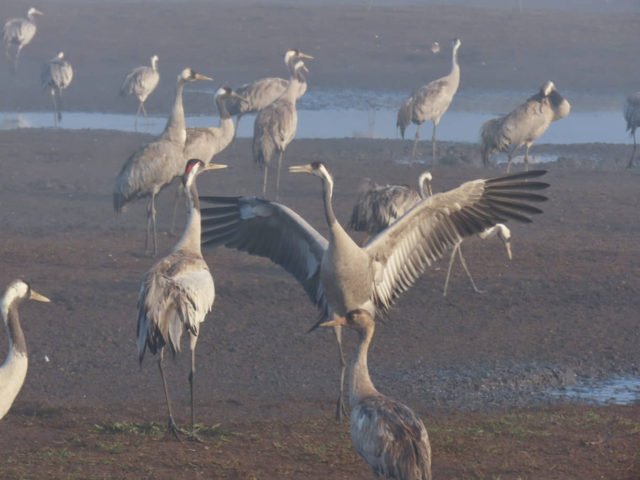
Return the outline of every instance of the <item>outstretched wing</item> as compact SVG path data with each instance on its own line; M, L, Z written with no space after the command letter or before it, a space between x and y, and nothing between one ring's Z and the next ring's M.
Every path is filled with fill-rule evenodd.
M543 212L529 203L547 200L544 196L531 192L547 188L547 183L527 181L542 175L546 171L530 171L510 175L467 182L448 192L436 194L421 201L388 228L377 235L365 248L373 260L374 290L374 303L385 312L400 294L408 289L430 264L440 259L463 238L479 233L496 224L510 219L522 222L532 222L528 215Z
M201 196L200 201L213 206L201 209L202 223L202 244L212 246L223 245L255 255L268 258L291 274L300 282L308 296L320 311L323 318L328 317L328 307L320 279L320 265L328 244L327 240L323 237L301 217L292 210L281 204L254 197L227 197Z

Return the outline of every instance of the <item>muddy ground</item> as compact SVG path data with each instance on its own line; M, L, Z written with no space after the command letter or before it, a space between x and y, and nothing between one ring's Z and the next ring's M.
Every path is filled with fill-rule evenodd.
M317 316L298 284L271 262L221 248L203 252L215 276L217 296L214 310L204 325L197 349L196 418L203 426L205 444L178 443L164 433L165 405L154 357L137 366L134 308L141 277L154 261L143 254L145 204L138 202L122 215L114 215L111 203L112 184L124 160L150 136L104 131L26 130L0 132L1 285L22 276L54 303L25 305L20 311L30 353L30 370L13 410L0 422L0 478L281 478L370 478L366 467L351 450L346 426L331 421L338 379L336 346L331 332L306 333ZM512 224L514 259L510 262L498 241L470 240L462 247L481 294L474 294L458 263L446 298L441 295L447 261L427 272L378 326L370 357L371 376L380 390L407 403L425 419L434 447L434 477L443 478L640 478L639 407L584 407L548 394L546 390L619 374L640 375L638 312L640 308L639 171L624 169L631 149L628 145L584 144L534 147L533 152L557 154L559 160L548 165L549 200L531 225ZM148 110L166 111L175 72L187 63L232 85L265 74L282 74L278 58L291 43L316 56L312 81L323 87L412 88L414 80L448 69L449 58L428 56L430 41L462 36L463 86L535 90L547 77L573 88L607 94L632 91L639 74L623 60L636 47L630 31L638 15L531 12L405 7L397 9L329 8L221 4L213 15L210 4L117 5L51 2L41 33L25 53L17 77L0 74L0 107L4 110L47 109L49 99L36 86L40 60L63 48L80 69L65 99L70 110L128 111L131 105L114 99L123 72L158 52L164 79ZM340 139L294 141L286 152L286 164L325 161L336 177L335 207L340 221L346 223L362 175L384 182L413 184L424 167L433 171L435 191L451 188L466 180L503 173L503 167L481 169L476 145L441 143L439 164L399 165L409 146L398 140ZM201 194L257 194L261 186L261 172L251 164L249 139L241 139L218 159L233 168L203 175L198 181ZM318 179L283 174L281 199L325 233ZM178 422L188 423L188 354L169 364L170 384ZM166 190L159 200L160 256L177 241L167 233L173 190ZM374 48L369 25L385 30L390 41ZM23 13L25 2L0 5L2 17ZM501 75L483 70L479 54L492 58ZM185 107L205 111L209 105L185 94ZM529 50L519 69L510 68L525 44ZM551 22L543 40L533 35ZM429 142L422 143L421 152L428 160ZM346 334L347 352L353 348L354 338ZM415 59L438 62L428 69ZM178 35L186 40L177 46L170 40ZM409 20L421 29L401 27ZM589 64L596 55L599 69ZM293 33L279 31L284 23Z

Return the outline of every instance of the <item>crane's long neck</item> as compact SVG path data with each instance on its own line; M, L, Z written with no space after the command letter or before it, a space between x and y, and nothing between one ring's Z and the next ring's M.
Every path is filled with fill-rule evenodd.
M174 248L174 251L183 250L193 253L201 254L200 240L201 236L201 217L199 201L195 178L193 178L188 188L189 215L184 233Z
M449 76L453 79L456 84L459 84L460 74L460 68L458 63L457 56L458 49L457 47L453 49L452 56L452 67Z
M215 100L219 113L221 123L221 125L223 120L229 119L232 117L231 116L227 108L226 103L222 97L223 96L217 96Z
M4 304L2 313L5 321L5 325L9 340L9 351L8 358L15 354L27 356L27 350L25 338L19 322L19 318L18 314L17 305L13 304L5 311Z
M29 21L35 25L36 23L36 16L38 16L34 13L28 13L27 18L28 16Z
M334 227L338 223L332 206L333 184L333 180L330 176L326 176L322 178L323 190L323 196L325 215L327 223L332 231Z
M359 337L359 342L350 366L351 373L350 392L350 403L353 408L360 399L373 395L378 394L376 389L371 380L368 369L368 350L374 333L375 327L373 323L366 327L364 331L358 331Z
M176 85L176 94L173 108L162 135L172 141L180 143L184 146L186 139L186 132L184 114L183 101L182 97L184 86L184 82L180 79Z

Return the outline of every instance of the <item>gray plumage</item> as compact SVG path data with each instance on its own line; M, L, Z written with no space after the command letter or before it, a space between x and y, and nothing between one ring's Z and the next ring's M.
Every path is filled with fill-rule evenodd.
M4 26L2 32L2 36L5 47L5 52L8 59L12 61L14 73L17 69L18 59L23 48L32 41L37 31L37 27L35 20L35 15L42 15L42 12L32 7L27 11L27 18L14 18L7 21ZM16 53L12 60L10 50L12 45L16 45Z
M186 129L186 140L184 150L184 158L187 159L195 158L200 159L206 163L209 163L213 157L221 152L230 144L234 137L235 130L233 122L225 104L226 99L239 97L230 87L224 86L217 90L214 98L219 114L220 121L218 127L190 127ZM178 203L180 198L184 193L184 190L180 185L176 192L174 203L171 225L171 231L173 234Z
M359 333L359 341L351 361L349 378L350 388L349 398L351 407L350 433L355 450L369 465L376 478L403 480L431 480L431 448L427 431L421 419L407 406L378 392L370 378L368 367L368 351L375 329L375 324L370 313L365 310L354 310L321 326L347 326Z
M521 146L525 145L525 170L528 170L528 155L531 144L546 131L552 122L568 116L570 109L570 103L560 95L552 81L548 81L541 87L539 92L528 98L526 102L517 107L507 115L485 122L481 130L481 137L482 159L485 166L489 166L489 158L493 151L506 152L508 156L507 172L509 172L513 155Z
M418 192L406 185L380 185L367 178L361 183L358 196L352 212L348 227L356 231L363 231L371 235L375 235L386 228L405 213L419 201L432 195L430 183L432 178L430 172L423 172L418 178Z
M530 222L529 214L542 213L529 202L543 201L547 198L531 191L547 188L548 184L529 180L545 173L538 171L467 182L450 191L434 195L421 201L362 248L357 245L336 219L332 206L333 178L323 163L289 167L290 172L313 174L322 180L325 215L329 229L329 238L325 239L301 217L284 205L253 197L201 197L202 201L214 206L202 209L203 227L202 244L224 245L271 259L293 275L302 285L311 300L321 312L321 322L337 316L345 316L350 310L365 309L373 316L377 310L387 312L398 297L411 286L427 267L443 257L462 238L473 235L507 219ZM341 381L337 417L341 414L344 371L340 328L335 328L341 362Z
M289 85L289 80L277 77L266 77L244 85L236 89L236 93L242 97L244 101L237 98L229 98L225 102L230 115L237 116L236 127L237 131L241 117L246 114L257 113L271 104L283 94ZM294 62L300 59L313 59L313 57L303 53L296 49L290 49L285 52L284 61L290 73ZM296 94L296 100L300 99L307 90L307 84L303 77Z
M41 73L41 83L43 88L50 88L54 109L55 122L62 120L62 110L61 97L62 91L69 86L73 78L73 69L70 63L64 59L64 52L59 52L55 57L43 65Z
M137 344L140 363L147 349L153 354L160 352L159 363L169 414L169 427L177 436L177 428L173 417L163 363L164 349L167 344L174 355L180 351L180 342L183 331L188 332L190 340L191 362L190 376L192 435L195 435L193 388L195 368L195 349L201 324L211 310L215 297L214 280L202 256L200 244L201 220L195 179L198 173L207 169L224 168L224 165L210 164L206 166L201 160L192 159L187 164L182 180L188 195L190 210L189 219L183 235L170 253L154 265L145 275L139 292L138 303Z
M436 162L436 129L442 116L448 108L458 88L460 79L460 69L457 59L457 53L461 43L460 39L455 38L452 43L452 68L449 74L422 87L416 91L403 103L398 112L396 125L400 130L402 138L404 138L405 130L410 123L415 123L417 127L411 155L414 159L419 136L419 132L422 123L429 120L433 122L432 143L432 152L433 162Z
M19 278L8 285L0 301L1 313L9 341L9 347L7 356L0 368L0 420L6 415L21 389L25 379L28 367L28 356L25 338L19 321L18 308L21 303L27 300L32 300L49 303L49 299L31 289L30 285Z
M158 84L160 78L158 70L158 55L153 55L150 59L150 66L140 66L133 69L129 74L125 76L120 88L120 96L133 95L138 99L139 105L136 114L135 124L137 127L137 120L141 111L146 118L147 114L144 104L149 95L154 91Z
M127 159L115 181L113 196L114 210L119 213L124 210L128 203L139 198L149 197L147 209L147 226L145 244L147 254L151 252L149 241L151 236L153 244L153 255L157 254L157 246L155 212L155 198L159 192L183 174L186 161L183 155L186 138L186 133L182 95L184 84L198 80L213 80L210 78L199 74L190 68L185 68L177 78L175 99L173 109L162 134L155 140L142 146Z
M633 137L634 143L632 154L628 164L628 168L633 167L637 145L636 136L636 130L640 125L640 92L636 92L628 97L625 103L624 110L624 116L627 123L627 131L629 131Z
M296 60L291 66L291 78L288 86L284 93L274 102L259 112L255 120L252 146L253 160L264 170L263 185L263 196L266 195L268 169L274 155L278 154L278 160L276 186L276 199L279 191L280 171L284 151L295 136L298 120L296 106L297 93L301 84L305 81L301 71L306 68L303 60Z
M492 238L496 236L502 241L505 246L509 260L512 260L511 241L511 231L503 224L499 223L485 230L477 235L481 240ZM477 287L467 266L461 250L462 241L461 239L452 250L449 263L443 291L443 296L447 296L448 285L453 264L455 260L456 252L458 255L462 265L470 281L475 292L480 293L485 293Z

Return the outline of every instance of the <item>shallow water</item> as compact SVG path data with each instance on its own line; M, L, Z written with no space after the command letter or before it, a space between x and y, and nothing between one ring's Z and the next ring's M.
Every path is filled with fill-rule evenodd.
M598 381L590 380L580 381L574 385L569 386L561 389L555 389L548 392L553 396L562 397L599 404L611 404L628 405L640 402L640 378L628 375L626 376L618 376Z
M314 90L307 93L298 104L298 125L297 138L401 138L395 125L398 105L405 99L407 93L358 90ZM631 141L625 130L625 124L619 99L614 97L587 98L575 95L570 97L573 105L572 113L566 118L553 123L536 143L562 144L599 142L610 143L627 143ZM466 92L456 96L450 109L442 118L437 130L437 140L476 143L479 139L479 131L484 122L510 110L529 95L524 92ZM92 112L64 112L62 121L57 127L65 129L107 129L123 131L135 131L135 115ZM0 115L0 129L54 127L54 119L52 111L39 112L5 112ZM139 118L138 131L153 134L160 134L166 122L166 116L153 116L146 119ZM218 124L218 116L187 116L186 120L187 126L214 126ZM238 137L252 137L254 115L243 117L238 132ZM431 140L432 122L426 122L421 129L421 140ZM412 141L417 127L410 125L406 132L407 142Z

